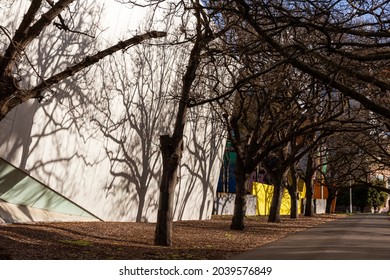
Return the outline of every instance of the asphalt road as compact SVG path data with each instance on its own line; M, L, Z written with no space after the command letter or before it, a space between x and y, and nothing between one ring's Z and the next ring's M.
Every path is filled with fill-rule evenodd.
M383 214L356 214L306 230L268 244L253 250L248 251L232 258L238 260L390 260L390 216Z

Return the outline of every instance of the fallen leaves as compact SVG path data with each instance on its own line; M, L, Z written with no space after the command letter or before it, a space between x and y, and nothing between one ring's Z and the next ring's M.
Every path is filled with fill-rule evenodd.
M97 260L112 259L226 259L247 250L260 246L296 232L342 217L338 215L318 215L314 217L302 217L292 220L284 216L281 223L267 223L267 217L257 216L247 217L245 230L241 231L230 231L231 216L214 216L211 220L201 221L182 221L174 223L173 245L169 247L153 246L155 223L95 222L39 223L23 224L0 224L0 254L10 255L14 259L93 259Z

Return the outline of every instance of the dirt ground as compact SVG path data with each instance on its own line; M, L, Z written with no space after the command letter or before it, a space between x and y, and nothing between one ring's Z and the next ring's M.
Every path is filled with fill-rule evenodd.
M174 223L173 245L169 247L153 246L155 223L105 222L39 223L21 224L0 224L0 259L48 260L79 260L83 259L92 260L101 260L114 259L118 260L141 259L148 259L152 260L161 259L169 260L176 259L190 260L197 259L227 259L246 250L257 247L305 229L343 217L339 215L319 215L312 217L301 217L295 221L283 216L281 223L268 223L266 217L255 216L246 218L246 227L244 231L230 231L231 216L214 216L211 220L203 221L182 221Z

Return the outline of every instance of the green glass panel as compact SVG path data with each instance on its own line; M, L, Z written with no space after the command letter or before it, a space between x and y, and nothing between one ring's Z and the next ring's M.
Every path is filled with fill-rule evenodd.
M28 175L28 174L16 168L2 159L0 159L0 199L13 204L29 206L30 207L79 216L88 217L95 217L65 197L54 191Z
M5 201L15 204L20 204L28 206L32 206L45 192L45 187L37 182L28 177L25 177L12 187L5 192L0 196Z
M43 209L58 212L74 215L78 215L79 216L85 211L79 207L65 198L49 190L46 190L43 196L40 197L39 200L34 203L31 207Z

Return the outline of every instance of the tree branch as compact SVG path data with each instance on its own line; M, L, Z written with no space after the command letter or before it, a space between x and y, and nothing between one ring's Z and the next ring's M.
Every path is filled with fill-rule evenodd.
M47 26L51 23L53 19L61 13L68 5L75 0L60 0L48 11L44 14L31 26L37 12L42 4L42 0L33 0L29 8L10 43L6 51L4 56L0 62L0 76L4 76L5 72L9 70L12 64L18 56L22 54L31 41L37 37L43 30Z
M127 40L119 42L115 45L97 53L91 56L88 56L81 62L69 67L65 70L45 80L27 93L27 99L32 98L39 97L42 91L63 80L74 75L76 73L96 63L100 60L107 56L111 55L116 52L130 47L139 44L145 40L153 38L158 38L166 36L166 32L155 31L151 31L142 35L138 35L131 38Z
M348 86L320 70L312 67L311 66L295 57L291 57L290 53L269 35L264 31L262 27L257 24L255 19L250 15L250 8L246 2L240 0L236 0L236 3L242 7L242 11L244 19L252 26L259 36L263 38L269 45L284 57L289 59L290 64L294 67L310 75L315 78L320 80L328 84L332 87L338 90L347 96L359 102L367 109L383 116L390 119L390 109L380 105Z

